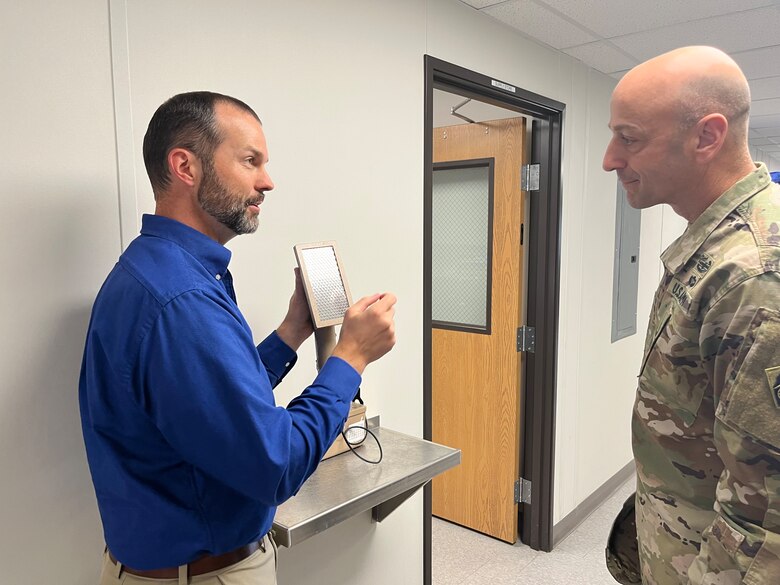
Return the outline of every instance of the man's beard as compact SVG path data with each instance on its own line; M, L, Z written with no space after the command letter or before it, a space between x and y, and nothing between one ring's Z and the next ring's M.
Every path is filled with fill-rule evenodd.
M259 205L262 199L261 194L248 200L238 193L232 191L224 185L218 176L211 161L203 161L203 178L197 194L198 200L204 211L238 235L256 232L259 225L259 214L247 214L247 207L251 204Z

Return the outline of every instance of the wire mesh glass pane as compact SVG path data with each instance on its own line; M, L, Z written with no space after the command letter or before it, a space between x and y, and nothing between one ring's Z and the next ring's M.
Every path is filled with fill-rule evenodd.
M328 320L343 317L349 305L335 253L331 246L305 249L302 252L304 261L307 267L317 309L322 320Z
M487 329L488 275L490 188L490 169L487 165L481 167L436 169L433 174L432 253L432 321Z

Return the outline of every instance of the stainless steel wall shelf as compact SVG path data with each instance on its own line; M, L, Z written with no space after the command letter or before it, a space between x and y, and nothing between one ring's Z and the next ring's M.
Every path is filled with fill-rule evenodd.
M291 547L357 514L371 510L374 521L380 522L421 487L437 475L459 464L461 456L460 450L440 445L388 429L379 427L374 430L381 442L384 454L382 462L377 465L367 464L348 452L322 462L296 495L278 508L273 527L277 543L283 546ZM359 448L360 454L369 459L378 457L379 451L372 439L368 437L365 445Z

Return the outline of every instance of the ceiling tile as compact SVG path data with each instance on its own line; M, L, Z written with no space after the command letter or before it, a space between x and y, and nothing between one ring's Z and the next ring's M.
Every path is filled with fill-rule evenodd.
M557 49L579 45L598 40L598 37L591 34L566 19L530 0L514 0L483 9L482 12L506 23L529 36Z
M489 6L501 3L504 0L460 0L461 2L473 7L479 9Z
M537 0L586 27L597 34L608 38L699 19L772 5L772 0L698 0L653 0Z
M769 128L780 127L780 113L770 115L754 116L750 116L750 127L762 129L763 128ZM767 133L762 132L766 137Z
M590 43L569 48L562 50L566 53L588 65L602 72L609 74L624 71L638 64L638 61L630 58L607 42L603 41L598 41L594 43Z
M772 77L754 79L749 82L751 93L752 100L758 100L767 99L775 97L780 97L780 76L774 76Z
M773 98L775 99L770 99L754 101L751 104L751 116L761 116L773 114L780 112L780 98Z
M730 54L740 66L748 79L761 78L780 76L780 46L774 46L737 53Z
M765 136L770 137L777 139L780 138L780 125L774 127L769 127L760 129L761 134Z
M773 146L762 146L759 148L765 152L780 152L780 145L775 145Z
M620 80L634 64L677 47L694 44L706 44L716 46L731 54L742 68L751 85L752 107L750 140L761 142L761 148L774 148L780 141L780 34L780 0L657 0L650 2L642 0L460 0L515 28L525 35L560 50L590 66Z
M748 141L752 144L758 146L762 146L774 145L778 144L770 138L752 138Z
M616 45L640 61L644 61L657 55L685 45L706 45L715 46L729 53L737 52L776 45L780 26L780 10L773 6L672 25L648 31L617 37L609 39Z

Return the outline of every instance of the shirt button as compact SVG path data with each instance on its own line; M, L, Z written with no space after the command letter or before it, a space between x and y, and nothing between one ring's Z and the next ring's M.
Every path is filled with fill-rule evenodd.
M286 368L290 367L290 362L287 362L285 365Z
M221 280L221 276L220 274L216 274L215 277L217 280Z

